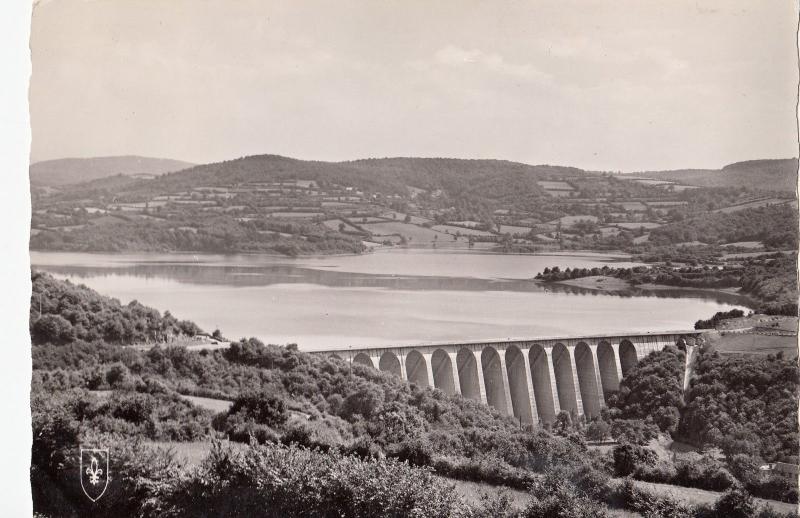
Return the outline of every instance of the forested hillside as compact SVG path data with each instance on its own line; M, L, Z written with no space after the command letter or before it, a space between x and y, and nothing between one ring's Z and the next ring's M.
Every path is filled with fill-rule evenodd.
M787 203L747 209L730 213L713 212L696 215L681 221L653 229L650 233L649 243L653 245L669 245L698 241L709 244L716 244L749 241L761 241L768 247L782 249L796 249L798 244L797 230L798 226L797 209Z
M31 277L32 291L29 322L33 344L63 344L78 341L92 342L100 339L109 344L162 343L177 335L193 336L201 331L193 322L185 320L179 321L168 312L162 315L155 309L141 305L135 301L123 306L118 300L102 296L85 286L77 286L67 281L59 281L46 274L34 272Z
M475 193L487 198L500 198L514 193L545 194L535 181L547 178L586 174L577 168L547 166L535 166L499 160L480 160L421 158L368 159L349 162L324 162L299 160L275 155L257 155L216 163L201 165L182 171L165 175L153 181L143 182L131 188L130 192L168 192L187 189L200 185L217 185L302 179L313 180L323 186L332 184L357 186L372 192L407 195L409 187L427 190L443 189L457 196ZM485 193L480 187L489 189Z

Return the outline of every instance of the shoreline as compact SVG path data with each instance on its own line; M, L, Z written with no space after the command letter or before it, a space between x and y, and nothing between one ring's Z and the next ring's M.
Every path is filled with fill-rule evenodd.
M336 257L356 257L369 255L377 252L410 251L433 251L506 256L557 257L582 257L603 258L611 262L630 261L632 256L621 251L566 250L558 251L549 251L542 253L508 253L500 252L489 249L482 249L459 247L398 246L390 247L382 245L368 249L361 253L300 254L293 256L271 252L226 252L190 251L104 251L29 249L28 253L51 254L76 254L120 256L127 255L137 255L216 256L262 256L287 259L310 259Z
M591 276L559 281L551 281L537 280L533 281L543 285L558 285L569 286L601 292L652 291L663 291L676 290L690 292L698 292L715 293L739 297L747 301L746 306L753 310L757 302L748 295L740 292L740 288L689 287L685 286L674 286L650 283L635 285L629 281L609 276Z

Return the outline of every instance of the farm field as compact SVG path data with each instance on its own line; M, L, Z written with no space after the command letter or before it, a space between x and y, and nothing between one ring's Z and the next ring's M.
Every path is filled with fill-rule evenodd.
M571 191L575 189L568 183L561 181L538 181L537 184L546 190L564 190Z
M616 223L615 226L625 229L637 230L640 228L651 229L659 227L663 225L653 222L624 222L622 223Z
M315 217L324 215L323 213L317 212L274 212L269 215L273 217L290 218L299 218L297 219L305 218L309 219Z
M359 230L355 227L349 224L337 219L333 220L327 220L322 223L327 227L332 230L338 231L340 223L345 225L344 229L347 231L358 232Z
M407 214L403 213L394 211L388 211L380 214L388 219L393 219L399 222L403 222ZM418 225L431 221L431 220L419 216L411 215L410 218L410 223Z
M685 206L689 203L685 201L648 201L647 204L648 206L657 207L666 207L681 206Z
M232 402L227 400L214 399L210 398L186 395L181 395L182 398L192 403L198 407L207 409L216 412L224 412L230 409Z
M626 211L644 211L648 208L641 202L618 202L613 204L622 207Z
M395 234L403 235L417 243L424 242L433 242L437 239L442 240L448 236L436 231L415 225L398 222L384 222L382 223L370 223L361 225L364 229L377 236L383 236Z
M468 235L487 236L494 235L490 232L481 230L469 229L461 227L448 225L436 225L430 228L438 232L451 234L451 235L459 233L462 235Z
M604 236L610 236L617 235L620 233L620 229L615 227L609 226L607 227L602 227L597 230Z
M563 227L569 227L581 221L585 221L598 222L598 217L591 215L577 215L573 216L565 216L559 219L548 222L548 224L555 225L560 221Z
M770 199L758 200L743 204L726 207L712 211L712 212L723 213L730 213L739 211L750 208L756 208L770 205L790 203L790 200L775 198L768 198ZM797 202L791 202L795 207Z
M357 224L366 223L375 223L387 221L385 218L372 217L368 216L364 216L362 217L353 217L347 218L351 221Z
M634 485L642 489L648 490L662 496L667 496L679 501L694 504L712 504L723 494L718 492L672 485L633 480ZM770 500L755 498L754 500L760 505L766 504L770 506L775 510L784 513L797 513L797 506L793 504Z
M545 193L546 191L548 195L555 197L570 197L574 191L562 190L545 190Z
M646 185L668 185L674 183L672 182L663 180L647 179L637 179L633 181Z
M736 242L720 245L723 247L737 247L753 249L761 249L765 246L759 241L744 241L740 242Z
M530 227L511 225L500 225L500 233L518 234L526 234L532 231Z
M782 336L747 333L727 333L722 335L712 334L709 335L709 342L713 345L715 349L721 353L738 354L775 354L782 352L789 357L794 357L798 355L798 344L796 336Z

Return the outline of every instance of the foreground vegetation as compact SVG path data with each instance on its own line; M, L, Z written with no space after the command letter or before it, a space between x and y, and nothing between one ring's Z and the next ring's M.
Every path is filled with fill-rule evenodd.
M658 366L682 360L682 352L672 347L641 362L624 380L613 410L592 423L563 412L551 429L524 430L514 421L479 403L405 382L370 368L243 338L226 350L191 352L182 347L156 345L145 352L97 339L91 342L60 334L40 336L33 345L32 415L33 421L32 481L35 511L49 516L178 516L491 516L560 517L607 516L609 508L628 509L646 516L778 516L768 508L758 510L743 485L748 472L746 463L707 468L705 459L685 463L669 481L690 486L700 480L722 481L714 487L730 491L712 507L691 507L611 479L612 475L631 475L647 480L651 457L642 445L660 431L676 431L675 411L684 413L673 386L659 387L660 379L675 379L678 370ZM148 308L132 311L85 288L34 273L34 289L42 298L43 314L59 315L68 322L79 306L89 314L107 312L125 328L144 330L166 321ZM113 444L113 476L108 494L93 506L74 482L80 444ZM530 492L530 500L523 509L514 509L503 496L468 505L435 474L514 487ZM242 442L240 447L218 443L199 467L188 467L175 460L174 454L149 447L152 442L202 440ZM215 414L184 399L187 394L232 400L229 410ZM611 455L589 451L584 441L610 435L622 442ZM764 423L741 413L733 425L758 426ZM726 413L732 415L743 400L731 401ZM776 404L762 419L771 419L782 407ZM100 324L95 317L85 317L89 330ZM797 430L779 429L781 441ZM752 482L748 491L766 493ZM772 439L758 452L767 455ZM717 470L737 474L726 479ZM33 323L40 318L38 310L31 313ZM786 390L768 397L786 397Z

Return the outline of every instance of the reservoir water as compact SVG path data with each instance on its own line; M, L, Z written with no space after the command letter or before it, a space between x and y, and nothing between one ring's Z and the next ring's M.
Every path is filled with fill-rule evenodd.
M623 257L594 254L574 255L504 255L481 252L420 249L392 249L363 255L294 259L263 255L143 254L99 254L31 252L32 267L83 284L126 303L133 299L162 311L169 310L178 318L193 320L207 332L219 327L229 339L254 336L267 343L296 343L304 350L407 344L425 342L494 339L690 329L695 321L742 305L742 299L734 295L686 290L631 291L613 294L564 286L543 286L530 280L547 266L578 268L635 265Z

